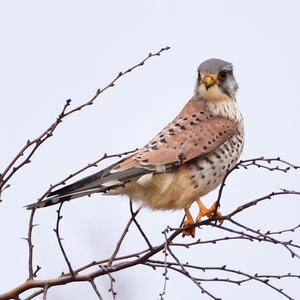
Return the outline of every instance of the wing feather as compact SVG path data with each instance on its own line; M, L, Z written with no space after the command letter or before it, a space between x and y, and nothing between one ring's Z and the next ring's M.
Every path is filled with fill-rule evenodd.
M45 201L29 205L28 208L48 206L89 194L100 192L104 192L123 185L146 174L167 172L184 163L194 159L204 157L213 152L226 142L238 131L238 127L236 123L226 118L210 114L205 108L204 102L194 97L188 102L179 115L158 134L144 147L138 150L133 154L108 167L107 168L67 186L50 193Z
M214 116L205 109L203 102L192 99L174 121L169 124L154 138L143 148L126 160L117 166L121 170L137 166L152 169L155 167L161 167L157 169L162 171L166 170L168 166L177 165L181 164L199 157L204 157L213 152L226 142L238 131L238 127L236 123L226 118L218 116Z

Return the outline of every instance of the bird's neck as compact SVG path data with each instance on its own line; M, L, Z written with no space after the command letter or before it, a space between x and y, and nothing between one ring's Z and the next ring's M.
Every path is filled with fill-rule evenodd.
M205 102L204 103L205 109L211 113L216 116L219 116L227 118L237 123L238 124L242 124L243 122L243 118L240 112L236 102L234 98L229 98L229 97L225 99L221 99L217 101L206 101L205 99L201 98L201 101Z

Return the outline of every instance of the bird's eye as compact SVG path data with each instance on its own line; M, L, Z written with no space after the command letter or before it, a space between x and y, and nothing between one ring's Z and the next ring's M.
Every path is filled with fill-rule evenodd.
M202 81L201 80L201 75L199 71L198 72L198 82Z
M220 71L218 75L218 79L222 80L226 79L227 75L227 72L223 70L224 71Z

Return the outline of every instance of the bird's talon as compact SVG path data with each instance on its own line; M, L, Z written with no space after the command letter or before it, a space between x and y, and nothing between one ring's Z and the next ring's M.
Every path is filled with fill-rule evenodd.
M199 224L202 222L202 217L199 213L198 216L196 218L196 223Z
M210 218L214 216L218 217L222 217L222 213L218 210L216 210L218 205L217 202L213 203L213 205L209 208L206 207L199 198L195 200L197 203L199 207L199 213L197 217L197 222L200 223L201 222L201 218L207 216L205 217ZM223 220L218 220L218 221L221 225L223 222ZM200 219L200 222L199 221Z
M215 214L216 217L221 218L223 216L221 212L222 211L217 210ZM217 220L220 225L222 225L224 221L225 220Z
M185 208L186 219L183 224L183 228L182 235L183 237L188 236L192 236L194 239L195 235L195 227L189 227L195 223L191 214L188 208Z
M191 223L187 220L186 220L183 225L182 237L188 236L192 236L194 239L195 235L195 227L189 228L190 226L194 224L195 223Z

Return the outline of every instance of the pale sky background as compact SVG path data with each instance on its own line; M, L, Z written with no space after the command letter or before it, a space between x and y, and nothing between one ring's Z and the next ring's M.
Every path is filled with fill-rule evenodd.
M0 228L1 244L0 267L0 294L23 282L27 276L27 245L21 238L27 235L28 212L22 206L34 201L53 183L99 157L104 153L118 153L143 145L176 115L193 94L197 66L206 58L216 57L231 61L235 67L235 74L240 87L238 102L245 119L246 129L246 143L242 159L261 156L274 157L280 156L299 165L299 118L300 36L300 1L224 1L220 0L212 1L133 1L61 1L13 0L0 2L0 66L1 132L2 136L0 170L7 165L26 140L35 137L55 119L66 99L71 98L75 106L89 99L97 89L103 87L120 71L137 63L151 51L156 51L165 46L171 46L171 50L118 82L117 86L98 99L96 104L66 120L51 139L40 148L32 163L22 170L11 182L12 186L2 195L3 201L0 207ZM63 209L62 232L65 247L75 267L110 255L129 217L127 198L96 196L66 204ZM210 245L175 251L183 261L205 266L227 266L250 273L279 274L290 272L299 273L300 261L292 258L282 247L248 242L226 242L216 245ZM299 191L299 172L275 175L259 170L237 173L231 177L223 197L222 212L227 213L243 203L282 187ZM53 232L56 219L56 207L39 211L36 220L39 226L34 229L34 264L41 265L40 278L57 277L66 267ZM240 215L237 220L258 229L275 231L299 224L300 198L288 196L267 202ZM140 266L114 274L116 281L115 288L120 300L158 299L163 286L163 270L154 271ZM238 299L284 299L281 295L258 283L246 284L240 287L221 283L206 283L205 287L217 296L227 300ZM167 225L178 226L183 212L155 212L145 209L138 219L152 241L163 241L161 232ZM166 299L209 299L190 281L170 271ZM88 283L76 284L50 289L47 299L97 299ZM299 300L299 280L288 279L274 283L295 298ZM132 230L121 253L144 249L144 244ZM108 277L95 280L104 299L111 299ZM223 234L210 227L198 231L198 238L209 239ZM209 204L217 197L215 192L204 199ZM292 238L299 242L299 232L286 238Z

